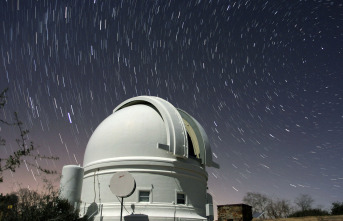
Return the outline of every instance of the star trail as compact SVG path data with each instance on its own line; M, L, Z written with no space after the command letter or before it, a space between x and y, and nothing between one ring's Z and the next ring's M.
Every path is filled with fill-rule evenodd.
M39 153L61 157L58 161L38 160L34 163L61 171L63 164L82 164L84 151L90 136L100 122L108 116L119 103L131 97L142 95L159 96L191 114L203 125L209 137L215 161L221 165L220 169L208 169L209 179L209 190L213 196L215 204L240 203L246 192L258 192L292 201L298 194L305 193L313 197L316 205L326 208L333 202L343 200L343 3L339 1L316 0L290 1L235 0L221 1L81 1L5 0L0 2L0 91L9 87L7 94L8 103L0 113L1 119L12 120L14 110L30 131L29 136L39 147ZM23 165L16 173L5 172L5 182L0 184L2 191L10 191L19 186L39 186L41 174L32 167ZM15 146L16 130L1 124L0 134L7 140L6 146L1 146L0 154L5 157Z

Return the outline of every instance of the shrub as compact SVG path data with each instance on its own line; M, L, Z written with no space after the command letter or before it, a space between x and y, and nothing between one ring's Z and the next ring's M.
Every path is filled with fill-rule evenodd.
M297 211L292 214L288 216L291 217L297 217L314 216L325 216L330 214L327 211L319 209L307 209L309 210Z
M4 196L1 193L0 198L0 220L12 221L16 220L25 221L37 221L54 220L58 221L71 220L86 220L83 218L79 218L78 211L75 211L73 207L69 204L67 200L59 199L56 191L50 191L46 193L40 193L27 189L20 189L19 191L14 193L8 194Z
M334 215L343 215L343 202L339 203L341 202L334 202L333 204L332 202L331 214Z

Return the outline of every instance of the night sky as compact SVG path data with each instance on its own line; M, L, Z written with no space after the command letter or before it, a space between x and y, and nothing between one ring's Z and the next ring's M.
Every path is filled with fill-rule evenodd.
M257 192L292 201L300 194L308 194L314 198L314 205L328 210L332 202L343 200L343 2L322 0L294 1L285 0L269 1L255 0L213 1L71 1L2 0L0 4L0 91L8 87L8 103L0 114L1 119L13 120L13 111L18 111L20 118L30 131L29 137L38 145L40 154L59 156L61 160L53 161L37 160L39 165L61 171L62 166L68 164L82 164L84 151L89 138L99 123L109 115L118 104L131 97L142 95L160 96L194 116L204 127L209 137L215 161L221 165L220 169L209 168L209 190L213 195L215 204L240 203L246 192ZM5 173L5 182L0 185L2 193L21 187L41 188L41 178L35 168L23 165L15 174ZM1 125L0 136L7 139L7 145L0 150L1 157L16 148L14 140L18 134L17 129Z

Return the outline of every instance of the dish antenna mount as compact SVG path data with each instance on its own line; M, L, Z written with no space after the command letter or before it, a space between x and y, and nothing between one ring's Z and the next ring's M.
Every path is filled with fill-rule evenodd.
M115 173L112 177L110 181L110 189L113 194L121 198L121 208L120 221L122 221L123 202L124 198L131 196L135 190L136 186L136 185L135 181L133 177L130 173L125 171L126 172L121 172Z

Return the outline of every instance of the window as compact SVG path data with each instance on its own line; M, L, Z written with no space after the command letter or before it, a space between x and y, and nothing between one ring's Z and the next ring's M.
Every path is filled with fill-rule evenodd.
M185 199L185 194L181 193L177 193L177 204L185 204L186 200Z
M150 191L139 191L139 202L150 202Z

